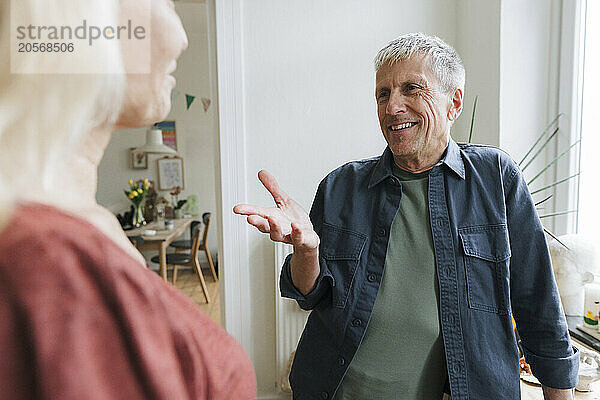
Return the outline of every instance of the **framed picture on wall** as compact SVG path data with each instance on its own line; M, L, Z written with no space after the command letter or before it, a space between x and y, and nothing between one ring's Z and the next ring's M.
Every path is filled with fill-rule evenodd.
M172 148L177 152L177 139L175 121L163 121L154 124L154 128L162 131L163 144Z
M157 160L158 170L158 174L159 190L170 190L177 186L181 187L182 191L184 189L183 160L181 157L165 157Z
M130 167L133 169L147 169L148 167L147 159L147 155L145 152L141 151L136 151L135 148L131 148L130 151Z

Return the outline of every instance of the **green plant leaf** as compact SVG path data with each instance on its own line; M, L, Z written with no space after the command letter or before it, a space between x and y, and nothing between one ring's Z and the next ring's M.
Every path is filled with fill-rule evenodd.
M520 166L531 153L537 145L543 138L547 133L552 126L563 114L559 113L546 127L540 136L518 164Z
M556 157L549 163L533 178L528 182L527 181L527 185L529 185L542 175L545 171L558 161L563 157L575 146L581 141L579 140L578 140L570 146L558 156Z
M560 244L568 250L570 250L570 248L563 243L559 238L550 231L545 228L543 228L544 232L550 236L554 239Z
M559 130L558 126L532 157L524 167L522 167L522 171L526 171L525 170L537 157L541 152L556 135Z
M550 217L563 215L577 212L579 210L567 210L569 211L564 211L548 214L543 215L539 216L540 219L544 218L548 218Z
M575 174L568 177L555 182L551 184L531 192L531 196L532 195L536 194L544 190L551 188L569 180L580 175L579 171L578 173Z
M471 143L472 139L473 129L474 125L474 121L476 110L477 103L478 99L478 96L475 96L474 100L470 126L468 142Z
M537 206L545 202L554 196L552 195L549 196L542 200L536 203L535 202L535 206Z

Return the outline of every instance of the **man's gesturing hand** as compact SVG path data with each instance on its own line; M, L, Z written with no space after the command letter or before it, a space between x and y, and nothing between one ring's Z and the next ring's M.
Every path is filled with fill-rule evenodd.
M265 170L261 170L258 175L260 181L272 196L275 202L276 207L264 207L242 204L235 206L233 210L236 214L247 215L247 222L256 227L259 231L270 234L271 240L294 245L294 252L291 262L291 274L293 283L304 296L314 288L320 271L318 250L319 238L314 230L308 214L302 207L281 190L275 178Z
M275 178L268 171L262 170L258 174L258 178L272 196L276 205L275 207L264 207L244 204L236 205L233 210L236 214L247 215L247 219L248 223L254 226L260 231L264 233L269 233L271 240L294 245L294 252L308 252L316 250L319 244L319 238L314 229L307 213L300 205L286 194L279 186Z

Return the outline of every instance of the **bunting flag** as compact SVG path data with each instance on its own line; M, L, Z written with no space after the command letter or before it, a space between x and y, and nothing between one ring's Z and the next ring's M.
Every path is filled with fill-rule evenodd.
M209 107L210 107L211 101L210 99L206 98L202 98L201 100L203 105L204 110L206 113Z
M187 111L188 110L189 110L196 97L192 95L186 94Z

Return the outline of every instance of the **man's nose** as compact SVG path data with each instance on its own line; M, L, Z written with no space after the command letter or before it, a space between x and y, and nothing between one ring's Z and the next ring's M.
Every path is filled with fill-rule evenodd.
M406 112L407 111L406 102L406 97L399 93L391 93L386 109L386 114L393 115Z

